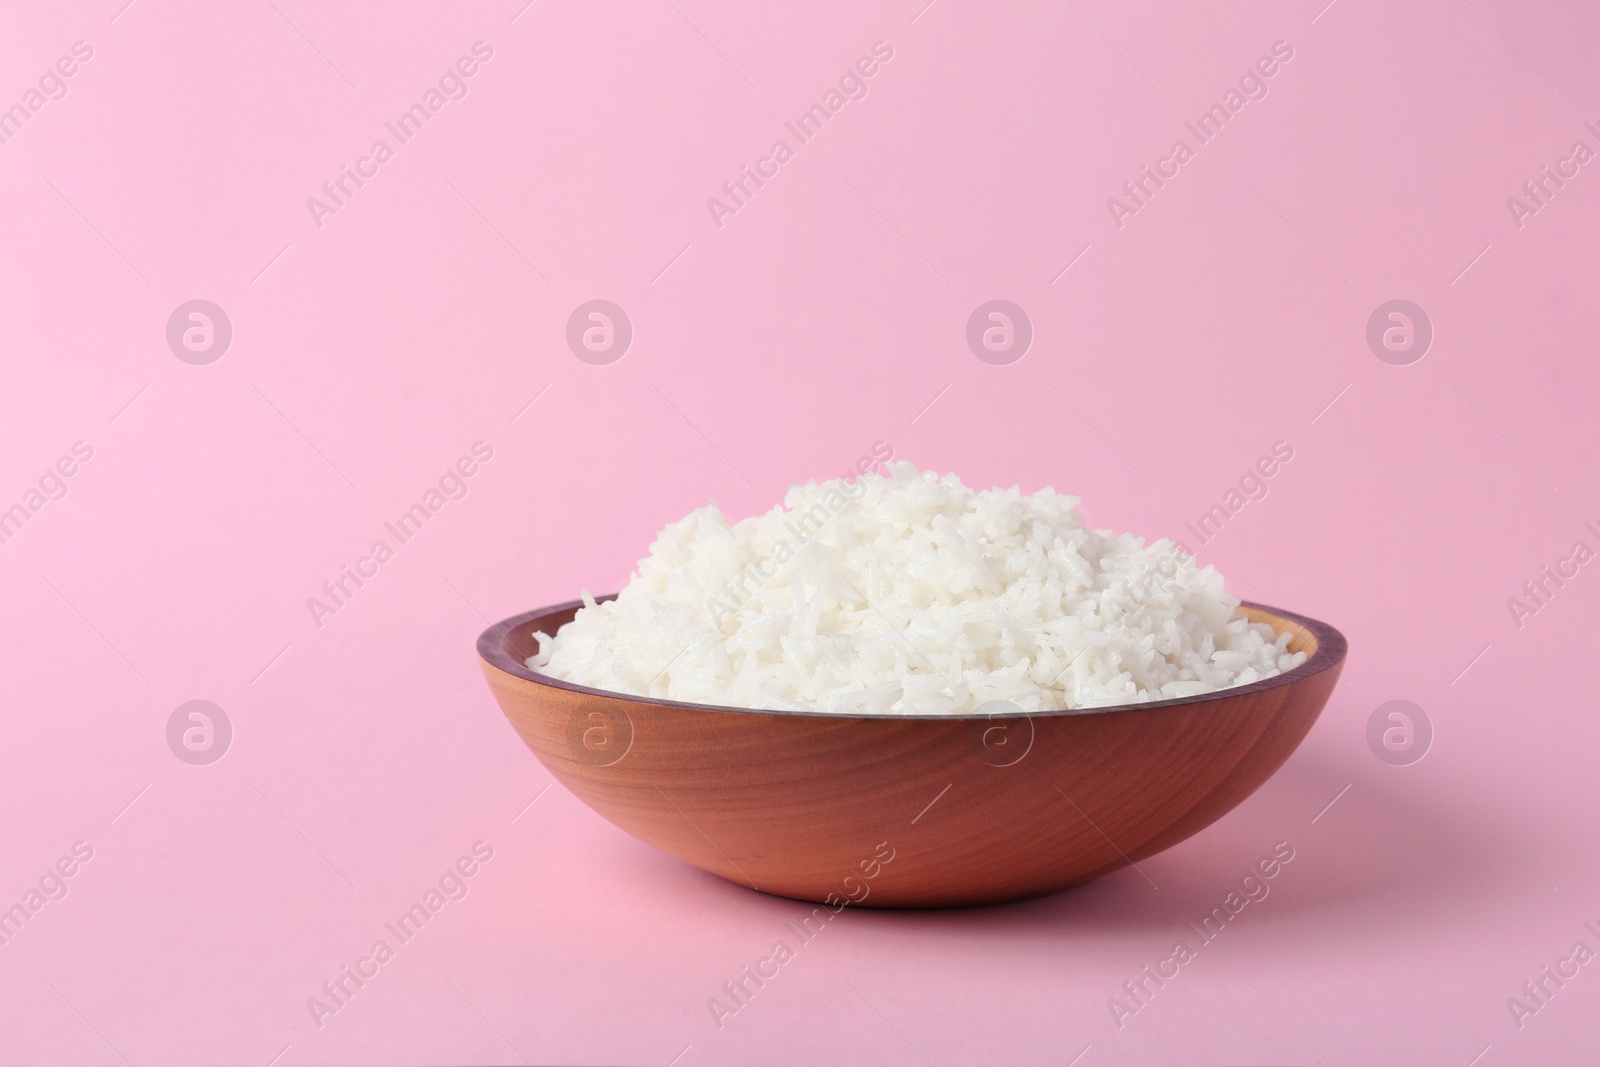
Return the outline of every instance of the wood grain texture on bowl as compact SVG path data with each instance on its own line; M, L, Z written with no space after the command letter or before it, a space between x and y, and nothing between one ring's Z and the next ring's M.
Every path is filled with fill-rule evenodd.
M930 907L982 904L1031 897L1087 881L1177 844L1234 808L1279 768L1306 735L1332 691L1347 651L1344 637L1325 623L1253 604L1240 607L1251 619L1291 633L1290 650L1309 652L1307 663L1274 678L1201 696L1078 713L1049 712L1020 716L855 716L710 707L602 692L545 676L525 666L535 629L552 634L580 606L575 602L513 617L486 630L477 643L485 676L512 727L558 780L599 814L644 842L740 885L795 899L883 907Z

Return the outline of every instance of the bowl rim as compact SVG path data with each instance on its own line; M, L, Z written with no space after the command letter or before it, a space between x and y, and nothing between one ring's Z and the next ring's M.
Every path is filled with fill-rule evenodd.
M525 681L586 696L669 708L750 715L810 717L838 720L932 721L964 721L1025 718L1047 718L1123 712L1149 711L1233 698L1303 681L1326 670L1341 667L1348 653L1348 641L1339 630L1324 622L1269 605L1243 600L1239 605L1262 611L1295 623L1310 631L1317 641L1317 651L1302 664L1286 672L1254 682L1186 697L1079 709L1055 709L1042 711L941 713L912 714L888 712L843 713L804 709L767 709L695 703L604 690L571 682L538 672L505 652L505 636L512 630L538 618L575 610L585 603L580 599L539 608L503 619L484 630L477 639L477 654L486 665ZM598 602L614 600L618 593L593 598Z

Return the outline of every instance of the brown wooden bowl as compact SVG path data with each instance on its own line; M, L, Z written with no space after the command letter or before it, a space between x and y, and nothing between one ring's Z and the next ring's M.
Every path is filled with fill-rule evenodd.
M1310 729L1332 691L1347 650L1344 636L1323 622L1246 603L1240 612L1291 634L1289 649L1311 654L1302 666L1269 679L1205 695L1082 711L1008 715L860 716L708 706L605 692L549 677L523 665L536 648L534 630L553 634L581 605L575 601L509 618L485 630L476 646L491 689L513 727L554 777L603 817L648 844L731 881L760 891L833 906L932 907L991 903L1025 898L1080 884L1173 846L1216 820L1251 794L1286 760Z

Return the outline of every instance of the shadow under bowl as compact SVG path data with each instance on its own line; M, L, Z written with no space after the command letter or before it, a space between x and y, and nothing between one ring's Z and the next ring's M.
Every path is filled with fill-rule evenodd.
M1322 622L1252 603L1241 604L1240 613L1290 635L1289 649L1310 654L1298 668L1258 682L1193 697L1086 710L1006 715L859 716L698 705L601 691L550 677L524 665L536 649L533 632L552 634L582 606L575 601L508 618L484 631L476 645L490 688L513 727L553 776L598 813L639 840L732 882L780 896L841 906L934 907L986 904L1028 898L1083 883L1178 844L1237 806L1281 766L1309 731L1332 691L1348 648L1342 633Z

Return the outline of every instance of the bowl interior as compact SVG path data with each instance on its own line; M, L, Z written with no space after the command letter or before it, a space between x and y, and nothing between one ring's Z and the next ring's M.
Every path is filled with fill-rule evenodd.
M1050 712L1036 712L1032 715L1090 714L1192 703L1284 685L1341 663L1348 648L1342 633L1319 621L1250 602L1241 602L1237 612L1257 623L1265 623L1280 634L1289 633L1288 651L1307 653L1307 660L1292 670L1256 682L1195 696L1134 704ZM578 600L510 618L486 631L479 639L480 654L495 667L531 681L582 693L678 707L788 715L833 715L828 712L788 712L743 708L726 708L602 691L557 679L526 666L527 659L538 651L535 631L552 634L572 619L583 604ZM601 602L613 600L617 593L595 598ZM917 718L898 715L884 717Z
M581 604L575 604L529 619L507 630L501 642L502 648L506 655L519 664L524 664L538 651L538 643L532 635L538 630L553 636L556 630L572 620ZM612 597L598 598L604 600Z
M1317 658L1320 643L1316 632L1293 617L1289 617L1262 606L1242 601L1237 611L1255 623L1264 623L1272 627L1279 634L1289 632L1288 650L1292 653L1306 651L1309 662Z

